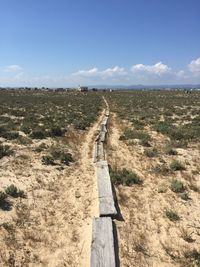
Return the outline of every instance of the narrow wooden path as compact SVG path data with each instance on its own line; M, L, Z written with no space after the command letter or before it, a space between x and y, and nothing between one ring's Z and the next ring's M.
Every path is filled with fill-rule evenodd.
M94 149L94 162L96 165L96 172L98 189L99 211L99 217L93 219L92 233L91 256L91 267L116 267L115 242L113 227L113 223L112 218L117 215L117 211L115 207L115 203L112 190L112 186L109 171L108 164L106 160L105 149L106 140L108 131L107 126L109 118L109 107L107 102L104 97L104 101L107 107L101 123L98 136L95 142Z

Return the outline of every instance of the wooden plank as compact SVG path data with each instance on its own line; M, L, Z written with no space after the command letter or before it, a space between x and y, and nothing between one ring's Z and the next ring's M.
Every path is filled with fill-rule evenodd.
M103 124L106 126L107 125L108 117L104 117L102 121L102 125Z
M106 141L105 140L106 134L106 132L101 132L100 135L99 141L102 142Z
M107 132L107 129L105 125L103 124L101 124L100 128L100 132Z
M99 206L99 210L100 216L109 216L107 215L113 216L117 214L116 208L115 207L114 200L113 196L111 183L108 166L107 161L103 160L102 162L102 160L96 163L97 167L97 180L98 186Z
M101 218L93 218L92 233L91 256L90 267L114 267L116 266L115 259L114 240L113 233L113 228L112 221L110 217L105 217Z
M95 142L94 149L94 158L93 156L94 162L97 162L98 156L98 144L99 143Z
M101 143L98 143L98 150L99 158L100 160L104 160L104 151L103 142L99 142Z

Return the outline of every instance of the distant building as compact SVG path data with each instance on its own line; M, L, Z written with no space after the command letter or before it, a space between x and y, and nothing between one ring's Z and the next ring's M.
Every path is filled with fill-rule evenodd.
M80 84L77 90L80 92L88 92L88 87L84 86L80 86Z

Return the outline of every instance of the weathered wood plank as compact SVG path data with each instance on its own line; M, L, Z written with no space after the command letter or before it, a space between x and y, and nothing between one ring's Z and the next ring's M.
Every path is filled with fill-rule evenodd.
M100 160L104 160L104 151L103 142L99 142L101 143L98 143L98 152L99 158Z
M103 123L106 127L108 121L108 117L104 117L102 121L102 125Z
M92 235L91 256L91 258L90 267L114 267L116 266L115 259L114 240L113 233L113 228L112 221L110 217L105 217L101 218L93 218Z
M93 158L94 162L97 162L98 156L98 144L99 143L95 142L94 149L94 154Z
M105 140L106 134L106 132L101 132L100 135L99 141L102 142L106 141Z
M105 125L103 124L101 124L100 128L100 132L107 132L107 129Z
M116 208L115 207L114 200L113 196L111 183L108 166L107 161L103 160L102 162L102 160L96 163L97 169L97 180L98 186L99 206L99 210L100 216L106 216L110 215L113 216L117 214Z

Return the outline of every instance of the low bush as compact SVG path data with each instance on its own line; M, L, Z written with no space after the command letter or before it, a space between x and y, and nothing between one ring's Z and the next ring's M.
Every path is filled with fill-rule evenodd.
M168 143L165 147L165 153L168 155L177 155L177 151L169 144Z
M74 128L80 130L84 130L91 125L90 124L90 123L86 121L82 120L78 120L74 121L73 125L74 123Z
M13 231L13 225L9 223L2 223L1 225L0 223L0 227L2 227L8 232L12 233Z
M64 165L69 165L69 163L74 161L71 153L63 153L60 158L61 163L66 164Z
M171 164L170 165L170 169L174 171L182 170L186 169L185 168L181 162L177 160L172 160Z
M189 192L184 192L179 194L180 198L186 201L190 199L188 193Z
M50 136L55 137L61 137L62 136L64 132L63 131L60 127L54 127L50 129Z
M198 251L195 249L194 249L190 251L186 251L184 254L185 258L189 258L190 262L192 262L196 265L193 265L199 267L200 265L200 251Z
M140 140L140 144L144 146L150 146L149 142L151 141L151 138L149 134L145 132L141 131L137 131L132 129L125 129L125 130L122 136L120 136L119 140L125 140L134 139L138 139Z
M1 191L0 192L0 206L4 203L7 197L6 193L5 193Z
M7 145L0 145L0 159L6 156L8 156L12 155L13 151L9 148L11 147Z
M192 237L192 233L187 230L189 229L186 229L182 228L181 231L181 236L185 241L189 243L193 243L195 241Z
M1 135L2 137L9 140L13 140L18 138L19 137L19 133L16 131L6 131L5 133Z
M154 149L147 149L144 151L144 155L151 158L154 157L158 156L158 152L156 148L152 148Z
M74 162L73 158L71 153L66 152L60 149L55 147L51 147L50 151L51 155L52 156L54 160L58 160L62 163L66 165L69 165L70 162Z
M155 166L152 170L154 173L160 174L164 176L168 175L168 173L169 175L171 171L165 163L161 164L159 164Z
M142 184L143 182L139 176L134 172L125 169L121 170L117 170L115 171L111 169L110 168L110 172L111 178L112 180L115 185L120 185L120 184L128 186L130 186L134 184Z
M178 180L175 179L171 181L171 190L176 193L181 193L185 191L185 188L182 182Z
M45 139L47 135L45 131L43 130L33 130L31 134L30 135L31 138L34 139Z
M169 218L169 220L174 222L175 221L181 220L180 219L179 215L175 212L171 210L166 210L165 215L166 213L167 218Z
M13 184L12 184L5 189L6 194L11 196L15 198L19 197L24 198L25 196L25 195L24 191L19 189Z
M133 118L132 122L136 130L142 130L144 128L145 124L143 121L134 119Z
M45 165L55 165L54 158L53 157L49 155L46 155L42 157L42 163Z

